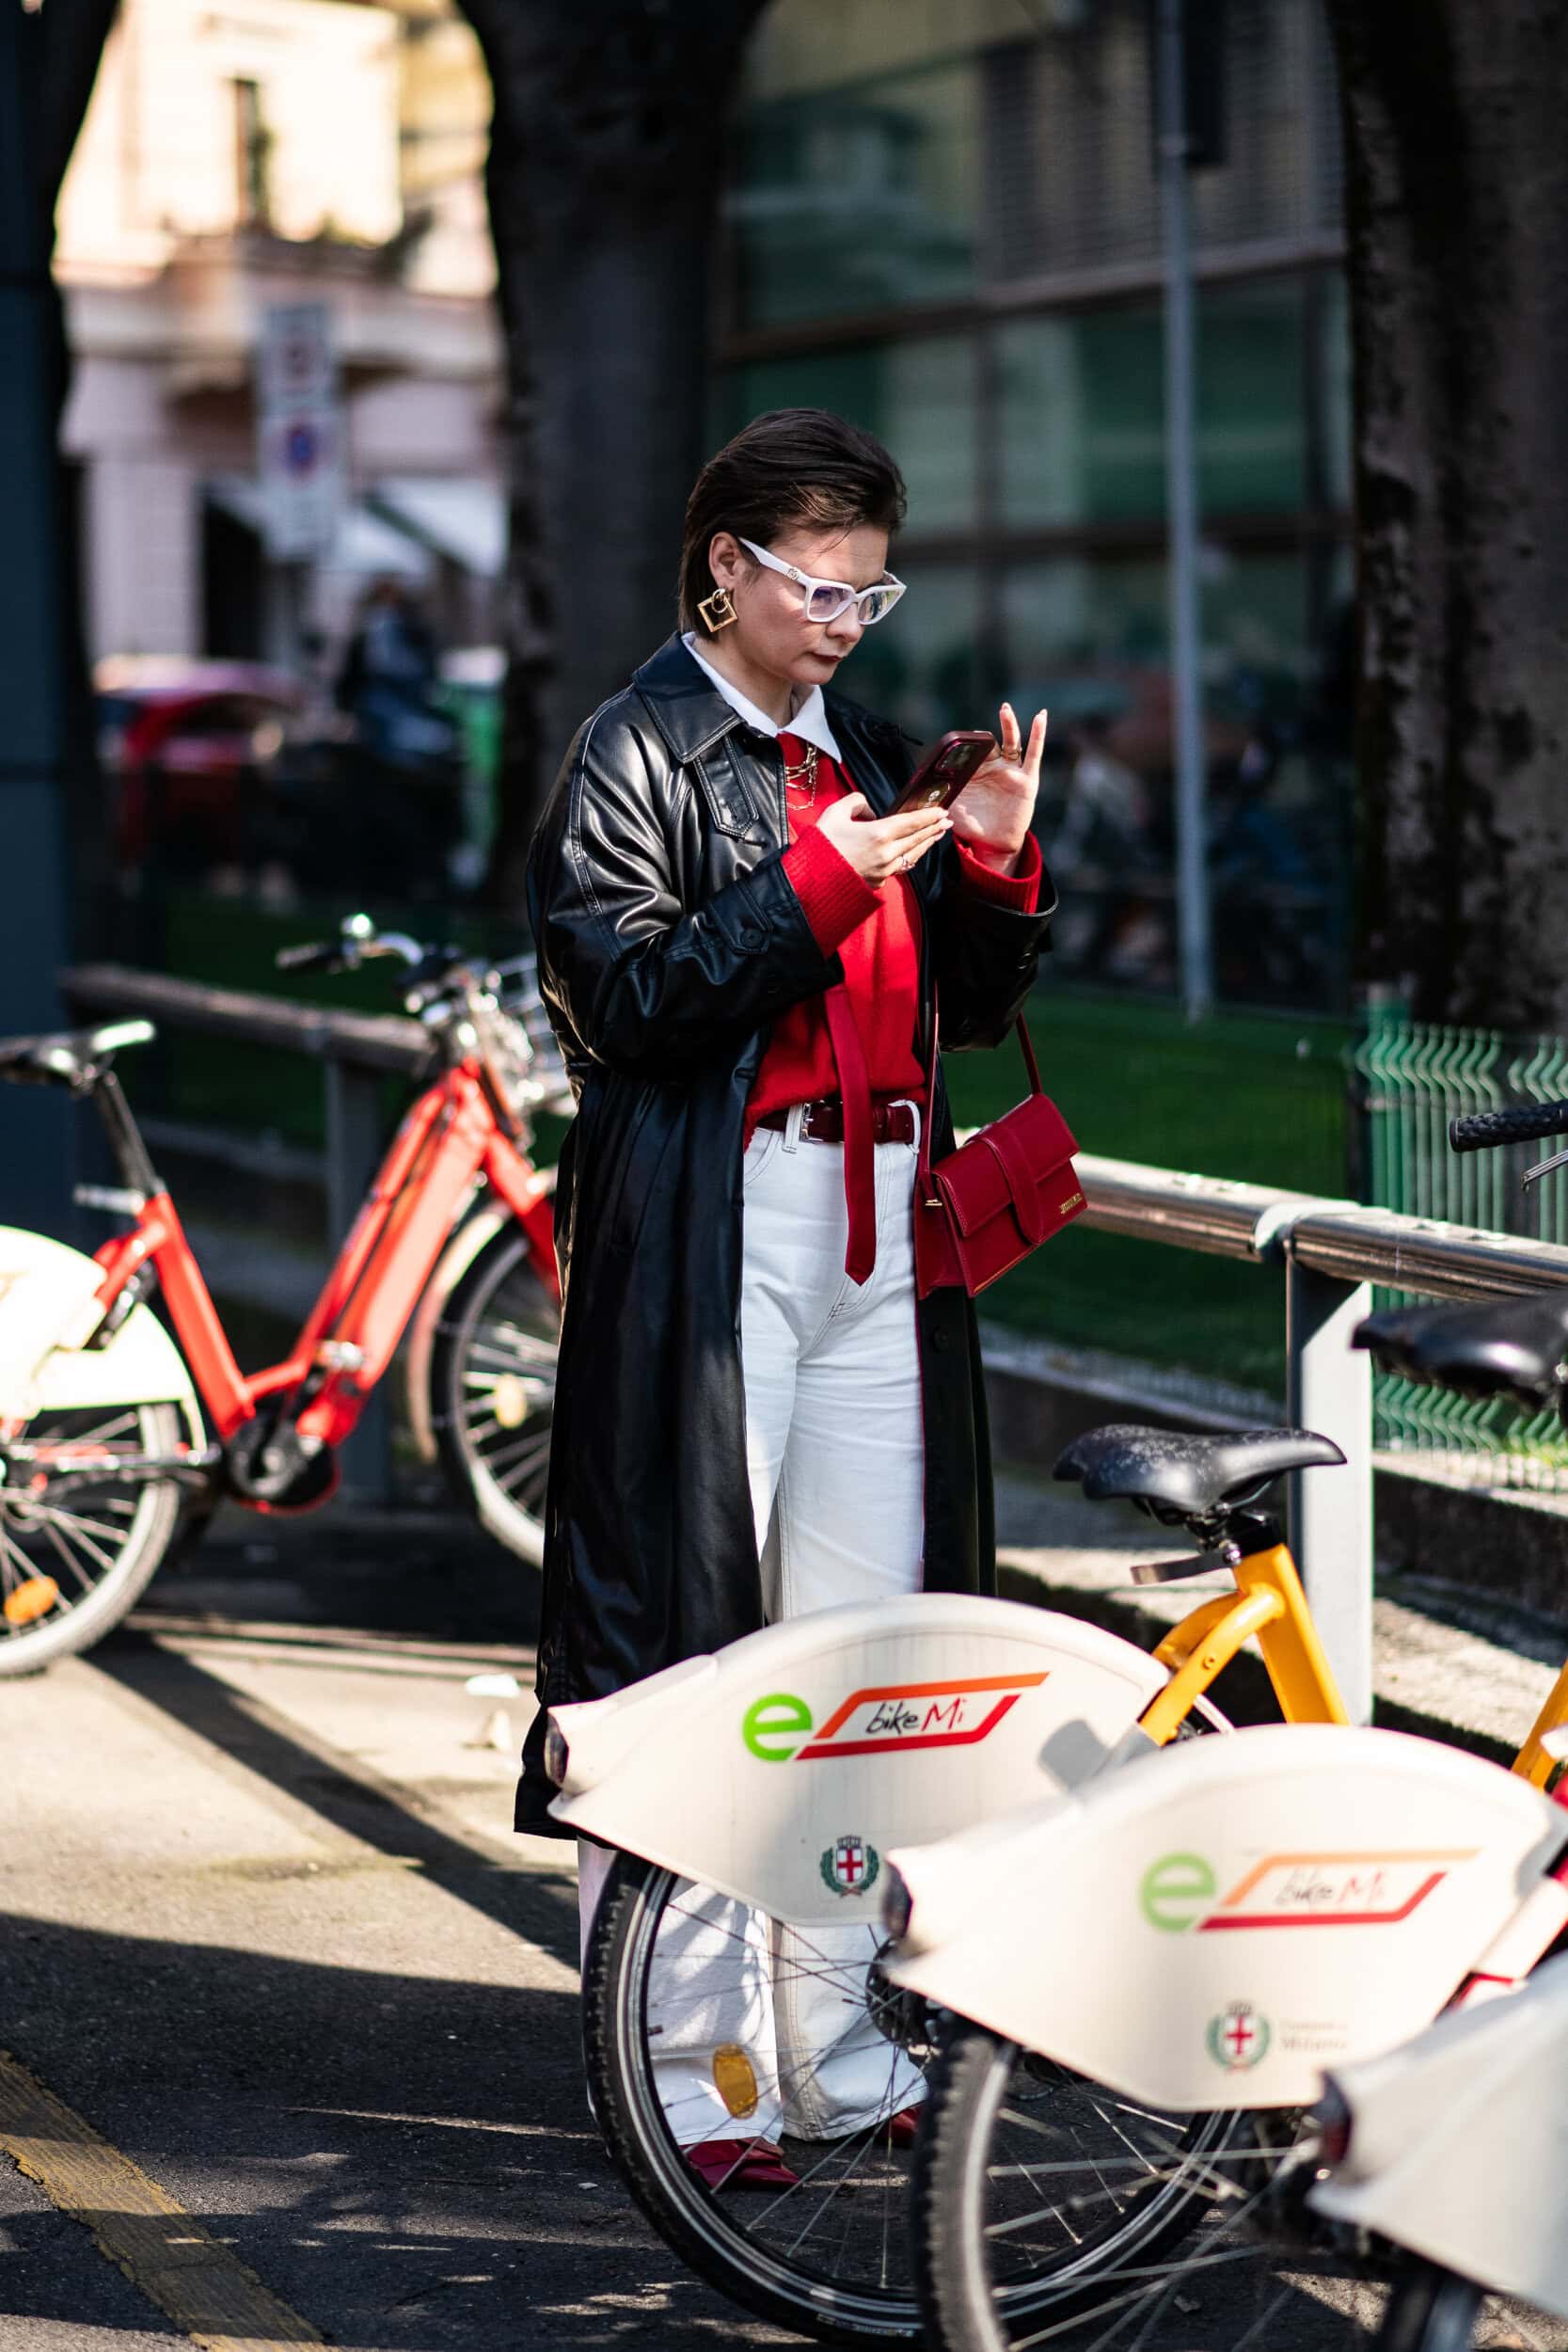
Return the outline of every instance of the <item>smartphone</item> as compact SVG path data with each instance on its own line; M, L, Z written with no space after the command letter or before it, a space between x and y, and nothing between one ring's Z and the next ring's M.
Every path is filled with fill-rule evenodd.
M981 730L954 730L944 734L922 760L890 814L903 814L918 808L944 808L958 796L978 770L996 751L995 739L989 732Z

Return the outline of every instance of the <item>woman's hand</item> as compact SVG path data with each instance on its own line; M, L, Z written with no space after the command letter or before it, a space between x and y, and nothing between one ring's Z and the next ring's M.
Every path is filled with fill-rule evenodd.
M1030 826L1037 793L1040 765L1047 726L1047 713L1041 710L1033 721L1025 749L1022 743L1018 719L1010 704L1001 706L999 748L952 803L950 811L957 838L1001 873L1013 871Z
M871 815L870 804L863 794L852 793L832 804L819 820L818 829L868 885L878 889L895 874L911 869L953 827L949 815L941 809L925 808L878 818Z

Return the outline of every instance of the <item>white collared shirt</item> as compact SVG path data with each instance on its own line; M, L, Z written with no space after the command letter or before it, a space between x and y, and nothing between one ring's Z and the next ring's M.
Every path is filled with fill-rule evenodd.
M785 731L811 744L837 764L843 762L840 751L828 721L821 688L815 685L784 730L705 659L692 633L683 635L682 642L722 697L752 728L773 738Z

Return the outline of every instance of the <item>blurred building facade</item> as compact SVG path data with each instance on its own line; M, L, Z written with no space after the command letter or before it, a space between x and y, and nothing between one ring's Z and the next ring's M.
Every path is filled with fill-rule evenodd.
M341 0L122 0L59 209L56 272L67 292L75 372L64 438L78 479L89 645L93 656L203 654L294 661L312 629L338 638L371 577L390 572L417 584L450 643L486 640L504 545L497 430L501 358L491 300L493 270L480 176L489 117L489 88L472 35L440 0L362 6ZM341 527L319 561L279 564L269 557L258 459L253 373L261 317L270 304L326 303L341 373L346 480Z
M886 438L907 473L911 516L894 562L911 590L895 618L858 650L851 687L924 736L993 713L999 694L1053 712L1042 832L1076 880L1061 930L1062 959L1096 981L1169 985L1174 955L1159 206L1151 151L1148 17L1143 0L775 0L754 37L727 199L724 328L715 386L715 438L768 407L805 402L837 407ZM1317 0L1229 0L1223 162L1195 176L1199 288L1198 445L1204 553L1203 633L1221 992L1257 1001L1334 1004L1342 986L1348 841L1349 403L1337 109L1331 53Z

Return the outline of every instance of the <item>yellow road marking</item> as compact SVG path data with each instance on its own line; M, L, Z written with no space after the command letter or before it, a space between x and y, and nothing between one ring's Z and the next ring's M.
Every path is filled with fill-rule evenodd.
M58 2209L88 2229L99 2249L204 2352L275 2352L325 2343L318 2331L263 2286L236 2255L4 2051L0 2051L0 2146Z

